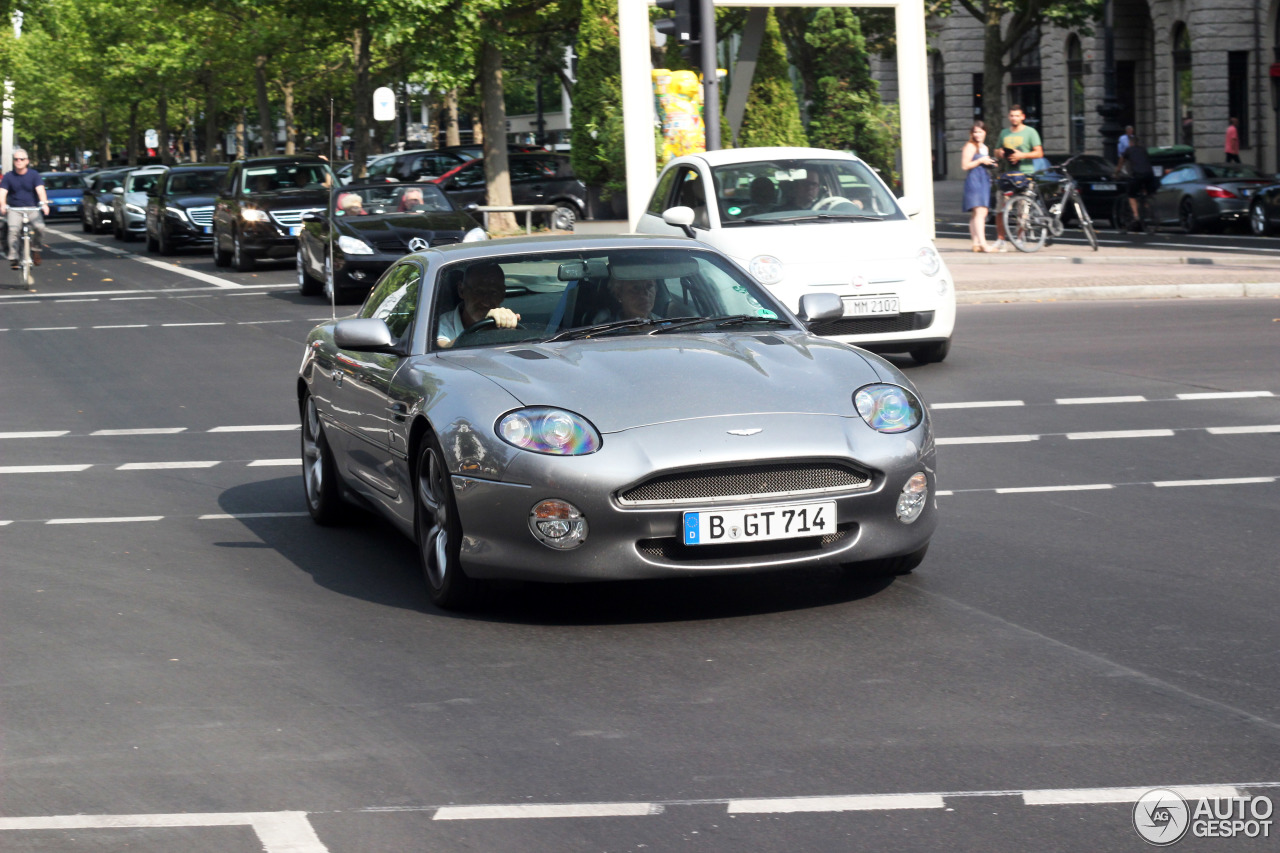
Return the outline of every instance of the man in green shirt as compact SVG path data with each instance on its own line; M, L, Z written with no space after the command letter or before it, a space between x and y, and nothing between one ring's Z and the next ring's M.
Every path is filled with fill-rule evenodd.
M1034 161L1044 156L1041 140L1037 130L1025 124L1025 114L1021 105L1013 104L1009 111L1009 128L1002 130L998 138L995 154L1005 162L1006 168L1011 170L1016 169L1030 176L1035 170ZM998 212L996 218L998 239L994 249L998 251L1008 251L1005 241L1003 218ZM1001 194L999 207L1002 212L1004 205L1004 199Z

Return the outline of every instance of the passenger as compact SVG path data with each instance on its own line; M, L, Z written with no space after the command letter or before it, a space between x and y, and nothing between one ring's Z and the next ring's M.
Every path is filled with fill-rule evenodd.
M755 178L750 185L750 195L752 214L769 212L773 210L777 201L777 189L772 179L766 176L762 175Z
M607 316L603 316L594 322L601 322L635 319L661 319L654 312L658 282L650 279L638 280L619 280L615 278L608 283L609 292L618 306L610 309Z
M337 204L338 212L348 216L361 216L366 214L361 197L355 193L345 193L339 196Z
M520 315L501 305L506 295L505 279L501 267L493 263L482 263L469 267L457 290L460 302L457 307L441 316L437 334L437 345L444 348L451 347L462 332L488 318L493 319L497 328L504 329L516 328Z

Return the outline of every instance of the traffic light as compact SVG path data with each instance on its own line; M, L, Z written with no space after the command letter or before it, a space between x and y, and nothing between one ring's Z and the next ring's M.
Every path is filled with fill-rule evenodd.
M653 28L682 45L691 45L701 43L701 0L656 0L656 5L660 8L673 11L674 17L656 21Z

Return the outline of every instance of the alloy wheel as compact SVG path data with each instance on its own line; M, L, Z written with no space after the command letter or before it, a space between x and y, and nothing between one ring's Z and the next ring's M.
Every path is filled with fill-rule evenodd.
M320 445L320 423L317 409L313 398L308 396L306 403L303 424L303 469L307 501L313 512L320 508L324 484L324 470L322 449Z
M448 487L447 475L441 458L435 448L429 447L423 454L418 472L417 487L419 522L419 546L422 550L424 566L428 581L433 589L440 589L445 585L450 568L449 514L450 508L446 491Z
M1255 202L1250 209L1250 222L1253 233L1258 236L1265 236L1268 231L1268 224L1266 214L1261 204Z

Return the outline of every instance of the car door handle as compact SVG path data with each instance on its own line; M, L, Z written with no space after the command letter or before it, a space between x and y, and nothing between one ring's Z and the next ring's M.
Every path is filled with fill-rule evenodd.
M387 407L387 411L391 412L395 416L397 421L403 421L408 413L408 407L406 403L397 402Z

